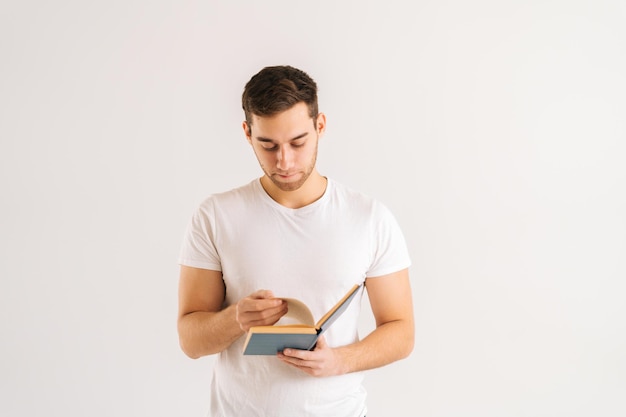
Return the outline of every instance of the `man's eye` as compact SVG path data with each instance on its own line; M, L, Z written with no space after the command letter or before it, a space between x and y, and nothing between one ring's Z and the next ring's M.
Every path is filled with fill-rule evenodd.
M305 145L305 142L297 142L295 143L291 143L292 147L297 148L301 147Z
M278 149L278 147L276 146L271 146L269 147L263 146L263 149L267 151L274 151Z

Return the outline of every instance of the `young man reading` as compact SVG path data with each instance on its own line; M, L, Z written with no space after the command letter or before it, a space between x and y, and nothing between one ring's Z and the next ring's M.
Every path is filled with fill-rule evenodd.
M363 372L407 357L413 349L414 333L412 301L408 270L410 261L403 235L394 217L383 204L321 175L316 168L318 144L326 129L326 116L318 111L316 83L304 71L288 66L265 67L246 83L242 98L244 113L243 131L263 171L261 178L235 189L210 196L200 206L191 219L180 253L179 305L178 330L182 349L191 359L218 353L211 386L210 416L215 417L252 416L305 416L360 417L366 414L366 393L362 384ZM274 356L249 356L242 353L246 333L251 327L284 323L287 304L281 297L297 298L305 302L317 318L323 315L354 285L364 283L377 327L360 341L357 332L360 297L356 297L342 314L318 340L314 350L285 349Z

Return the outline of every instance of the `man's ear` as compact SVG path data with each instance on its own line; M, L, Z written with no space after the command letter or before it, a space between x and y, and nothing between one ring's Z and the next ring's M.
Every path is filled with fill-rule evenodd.
M321 135L325 132L326 126L326 117L324 113L318 113L318 115L316 121L316 129L319 135Z
M242 122L242 127L244 131L244 133L248 142L251 144L251 129L246 120Z

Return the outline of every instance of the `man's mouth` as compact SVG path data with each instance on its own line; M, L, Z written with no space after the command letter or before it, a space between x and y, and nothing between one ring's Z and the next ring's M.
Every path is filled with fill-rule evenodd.
M296 175L295 171L294 173L286 173L284 174L280 173L276 173L277 176L283 179L287 179L295 176Z

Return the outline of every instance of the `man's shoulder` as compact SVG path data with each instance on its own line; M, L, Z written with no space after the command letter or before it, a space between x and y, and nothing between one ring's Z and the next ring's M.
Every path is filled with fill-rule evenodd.
M338 198L348 203L370 206L377 206L382 204L380 201L371 195L352 187L339 182L333 180L329 178L329 182L332 186L333 193L337 199Z
M224 191L217 192L209 195L203 200L202 205L208 205L217 203L222 204L244 202L255 196L257 189L256 183L258 182L258 178L246 184Z
M258 180L257 179L238 187L224 191L214 193L207 196L201 201L196 210L196 215L210 218L214 217L219 213L229 213L234 215L237 213L242 213L253 207L258 207L258 191L255 184Z

